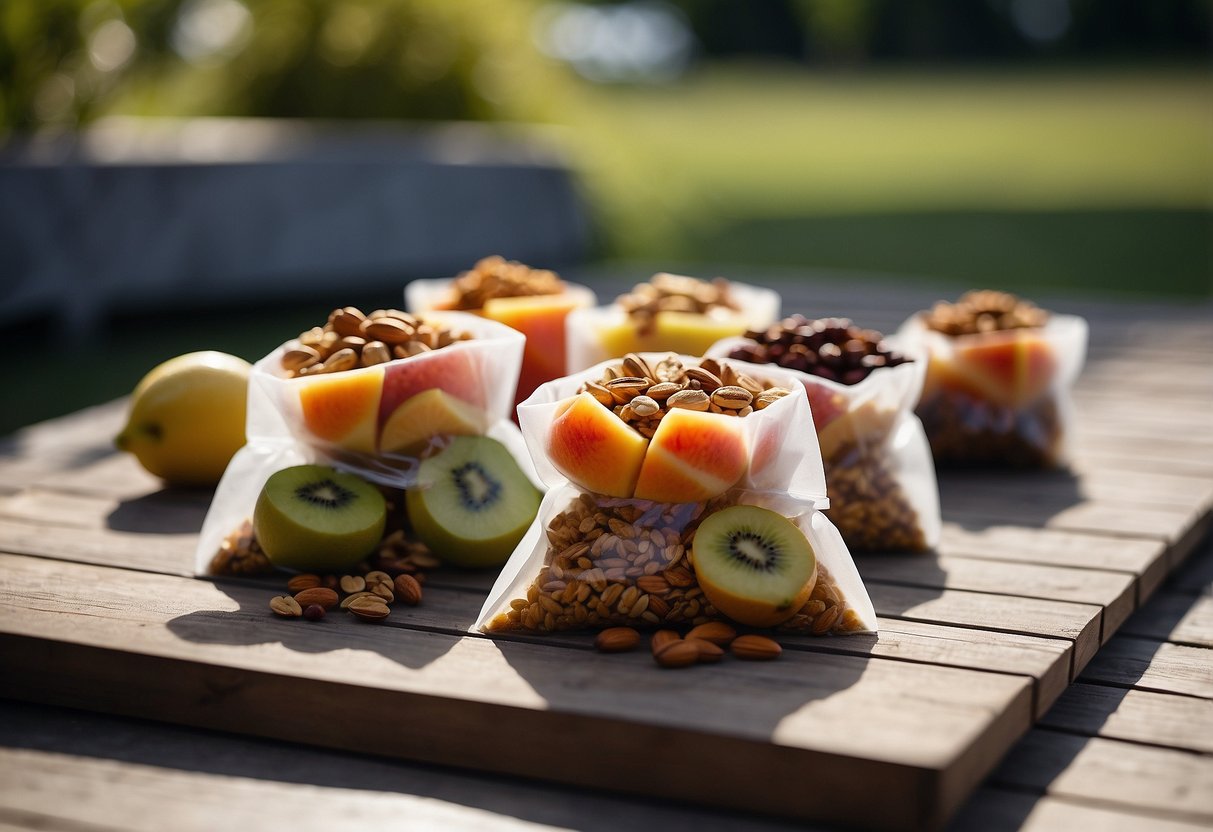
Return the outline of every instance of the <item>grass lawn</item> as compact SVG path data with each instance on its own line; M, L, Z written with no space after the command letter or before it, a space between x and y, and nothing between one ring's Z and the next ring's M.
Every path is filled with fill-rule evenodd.
M606 230L605 248L610 257L848 268L926 275L1026 290L1038 286L1193 295L1213 294L1213 76L1204 67L1149 70L825 75L771 68L722 67L701 71L681 84L657 88L591 88L566 110L572 143Z

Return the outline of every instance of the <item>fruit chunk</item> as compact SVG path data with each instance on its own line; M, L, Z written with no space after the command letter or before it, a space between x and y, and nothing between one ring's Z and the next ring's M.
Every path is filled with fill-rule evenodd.
M488 437L456 437L446 449L421 463L419 474L421 486L406 492L407 512L416 534L438 557L457 566L480 567L500 565L508 558L536 515L541 497L503 445Z
M204 351L182 355L158 365L141 380L134 391L127 424L115 439L116 446L135 455L145 469L170 483L182 485L213 485L218 482L231 458L245 443L246 401L250 365L241 358L214 351Z
M384 378L383 368L375 367L364 370L311 377L301 382L290 382L300 384L299 394L305 426L314 436L353 451L373 453L375 448L376 420Z
M549 434L547 452L551 463L573 483L592 491L611 496L632 497L644 461L647 441L588 393L582 393L567 402L553 421Z
M761 507L740 505L727 508L710 515L697 529L692 546L695 575L706 597L718 610L739 623L757 627L775 626L791 618L807 601L816 582L817 568L815 555L804 533L791 521L777 513Z
M671 351L691 355L703 355L711 345L722 339L743 334L746 329L745 320L739 315L717 317L687 312L663 311L656 315L651 329L641 335L634 320L629 318L620 324L604 328L598 332L602 348L609 355L621 356L631 352Z
M584 304L584 299L571 294L494 298L486 301L482 310L484 317L500 322L524 334L526 338L522 367L516 395L516 401L522 401L542 383L563 376L565 372L566 337L565 320L573 309Z
M377 489L358 477L325 466L303 465L280 470L268 479L256 503L253 520L257 540L269 560L277 566L319 572L335 572L351 567L370 553L382 538L386 517L386 501Z
M423 450L432 439L438 436L463 436L483 434L487 426L487 414L481 409L455 398L443 390L431 389L411 398L397 408L387 419L381 431L379 445L381 452L414 455Z
M383 425L403 403L430 389L444 390L455 398L482 409L486 407L484 384L475 354L457 346L449 346L386 366L383 381L383 391L379 408L379 424Z
M1021 406L1030 403L1048 390L1056 368L1056 360L1051 346L1044 338L1022 331L992 334L958 343L955 353L955 368L965 379L996 403L1012 406Z
M748 458L745 438L739 418L678 408L669 411L661 420L647 450L634 492L635 498L666 502L694 502L717 496L732 487L745 474Z

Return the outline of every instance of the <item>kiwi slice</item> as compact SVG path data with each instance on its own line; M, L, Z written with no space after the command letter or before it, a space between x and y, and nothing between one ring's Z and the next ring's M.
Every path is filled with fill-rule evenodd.
M453 437L447 449L421 462L418 479L422 486L406 491L406 504L409 518L418 537L442 560L459 566L478 567L500 565L508 558L536 515L540 501L540 494L501 443L486 437Z
M801 608L811 594L817 575L816 557L803 531L794 523L776 512L756 506L738 505L713 513L701 523L694 536L692 547L695 574L706 597L718 610L739 623L759 627L775 626L787 620Z
M357 476L324 466L302 465L279 470L268 479L256 503L253 523L258 542L270 561L278 566L302 570L332 572L349 568L370 554L382 537L386 519L386 503L379 490Z

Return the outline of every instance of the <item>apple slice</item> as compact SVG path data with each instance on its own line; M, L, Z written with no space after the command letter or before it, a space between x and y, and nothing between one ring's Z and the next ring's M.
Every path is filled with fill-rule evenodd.
M583 393L563 403L554 420L549 433L547 452L551 463L573 483L589 490L615 497L631 497L645 457L646 440L588 393Z
M739 418L678 408L671 410L662 418L647 450L634 493L636 498L672 503L701 501L719 495L737 483L746 472L748 459L746 441Z
M430 389L411 398L401 405L387 418L380 433L379 448L384 453L415 455L422 450L437 436L469 436L482 435L487 428L487 415L483 410L456 398L440 389Z
M373 367L362 370L309 377L300 381L299 396L305 426L315 437L352 451L370 453L375 451L376 419L385 375L381 367Z

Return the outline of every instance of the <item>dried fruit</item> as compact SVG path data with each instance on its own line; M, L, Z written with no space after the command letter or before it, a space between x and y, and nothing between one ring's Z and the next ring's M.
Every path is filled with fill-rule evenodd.
M622 652L629 651L635 648L639 642L639 632L632 627L612 627L600 631L595 639L595 647L602 652Z
M771 660L777 658L782 652L781 646L774 640L764 636L752 634L738 636L730 645L732 653L737 657L746 660Z

